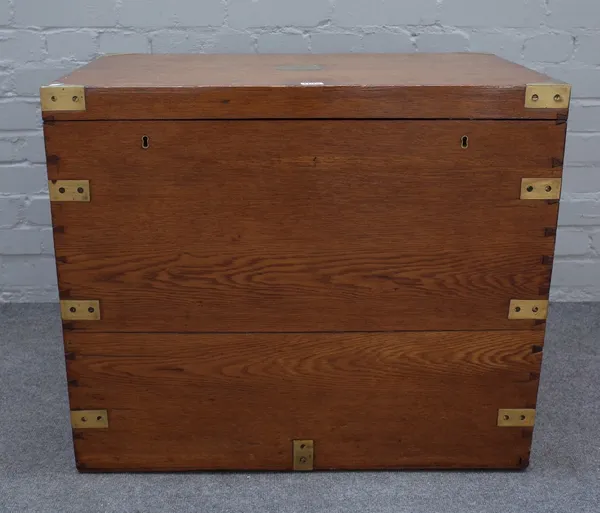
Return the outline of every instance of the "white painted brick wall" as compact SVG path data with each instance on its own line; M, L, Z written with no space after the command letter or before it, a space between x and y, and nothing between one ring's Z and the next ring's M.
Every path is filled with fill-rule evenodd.
M313 27L329 17L331 13L331 7L329 2L321 0L284 1L280 0L228 0L228 25L234 28L243 29L258 27L281 27L288 26ZM220 22L212 25L220 25Z
M466 52L469 48L469 40L467 34L461 32L447 33L442 32L438 33L428 33L422 34L416 37L416 44L419 52Z
M436 22L437 0L404 0L400 1L378 0L363 1L359 0L335 0L332 17L333 24L345 27L360 27L369 26L378 27L383 26L432 25ZM319 4L327 5L326 1ZM297 3L302 6L302 1Z
M574 99L570 122L552 294L554 300L600 300L600 2L596 0L361 0L201 0L19 0L0 0L0 301L51 301L57 298L39 106L37 101L38 87L104 53L151 52L224 52L245 53L268 52L392 52L465 51L494 53L572 83Z
M260 53L304 53L308 52L309 46L309 39L302 34L294 33L266 33L258 36L257 48Z
M162 30L150 35L151 39L152 51L155 53L195 53L202 52L207 41L207 34L203 32L193 32L190 30Z
M379 53L410 53L416 51L416 45L412 38L410 33L405 31L397 32L381 32L367 33L362 36L362 49L364 52Z
M543 62L560 63L568 60L573 54L575 38L569 34L549 34L537 35L527 39L524 45L524 56L525 60L537 62ZM551 52L547 51L552 48Z

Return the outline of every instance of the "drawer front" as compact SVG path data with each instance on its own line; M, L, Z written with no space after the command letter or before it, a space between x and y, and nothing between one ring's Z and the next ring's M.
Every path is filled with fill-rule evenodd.
M50 180L90 180L91 202L53 202L52 211L61 299L100 301L101 321L69 321L69 329L95 331L265 332L529 329L537 327L541 321L508 319L510 299L543 299L548 298L558 201L520 199L522 178L560 178L566 126L547 121L508 122L478 121L383 121L373 120L283 121L204 121L58 122L45 125Z
M66 332L65 338L71 410L106 410L107 417L99 427L73 429L78 467L83 470L184 470L215 469L292 470L292 440L313 440L315 445L314 464L315 469L452 468L520 468L528 464L532 427L499 427L499 409L534 409L544 334L530 331L495 332L421 332L382 334L115 334Z

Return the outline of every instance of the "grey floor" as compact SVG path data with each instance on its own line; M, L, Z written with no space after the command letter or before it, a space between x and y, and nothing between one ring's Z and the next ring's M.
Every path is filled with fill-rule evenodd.
M526 472L357 472L294 474L288 473L78 474L74 467L71 444L58 309L55 305L0 305L0 512L102 513L215 512L390 512L435 513L500 512L505 513L600 512L600 303L551 305L541 389L531 466Z

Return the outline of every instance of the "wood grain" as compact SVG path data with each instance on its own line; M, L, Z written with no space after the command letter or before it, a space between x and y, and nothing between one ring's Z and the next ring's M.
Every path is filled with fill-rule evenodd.
M458 468L524 468L528 465L532 428L498 428L498 409L535 409L544 334L544 320L508 320L509 301L548 299L559 201L520 200L522 179L561 179L568 109L525 109L526 84L553 81L548 77L493 56L478 54L412 55L190 55L114 56L102 58L61 80L86 87L86 112L43 113L49 178L53 180L89 180L90 203L52 202L60 299L100 301L101 321L65 321L65 350L71 410L107 410L107 429L73 429L79 470L292 470L292 440L315 440L315 469Z
M92 201L88 204L53 203L52 208L61 299L100 299L103 320L95 323L74 322L67 328L100 331L187 331L198 332L279 331L360 331L476 329L518 329L537 326L534 321L508 321L509 300L546 298L551 267L542 260L553 253L554 239L546 229L556 227L557 202L519 200L522 177L560 177L563 168L554 166L552 156L562 157L565 127L546 123L351 121L257 122L178 122L60 123L45 126L50 179L90 179ZM469 150L460 149L461 135L470 134ZM146 133L151 147L143 151L140 138Z
M402 468L519 468L527 464L532 429L496 427L498 408L529 408L535 405L541 355L533 346L543 344L542 332L428 332L420 333L370 334L256 334L238 335L65 333L71 409L108 409L109 430L74 430L78 467L84 470L169 470L224 469L291 470L291 440L304 438L316 440L315 469Z
M333 55L129 55L104 57L60 80L67 84L85 85L86 89L86 112L43 112L45 120L168 119L328 118L509 119L555 119L566 116L567 109L524 109L527 83L558 82L544 75L491 55L468 53L464 54L355 54Z
M558 82L545 75L493 55L476 53L410 54L273 54L269 55L229 54L170 54L135 54L104 56L60 79L62 83L82 85L95 88L234 87L270 87L285 86L293 83L323 81L330 85L343 86L471 86L502 87L521 86L531 83Z

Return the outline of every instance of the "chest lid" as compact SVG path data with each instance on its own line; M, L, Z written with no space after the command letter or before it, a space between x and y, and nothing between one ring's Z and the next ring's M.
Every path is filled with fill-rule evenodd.
M42 111L45 120L237 119L361 119L374 118L407 119L566 119L570 96L570 86L524 67L488 54L458 53L454 54L418 54L214 55L115 55L103 57L41 89Z

